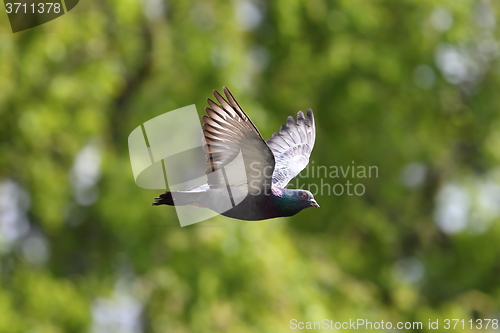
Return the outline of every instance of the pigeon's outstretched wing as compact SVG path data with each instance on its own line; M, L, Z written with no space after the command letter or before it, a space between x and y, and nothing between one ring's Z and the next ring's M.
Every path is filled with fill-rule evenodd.
M207 100L210 107L205 108L207 114L203 118L204 149L207 153L207 161L210 165L206 171L209 186L214 189L228 186L241 188L241 185L247 185L248 193L255 195L270 193L271 181L275 163L274 156L270 149L255 126L238 104L228 89L223 87L227 100L214 90L214 95L219 104L209 99ZM242 157L244 164L234 162L238 155Z
M314 118L312 110L308 108L306 119L302 111L297 112L297 122L292 116L288 116L286 125L282 125L279 132L274 133L271 138L267 140L267 144L271 149L275 157L276 163L272 179L273 186L283 188L296 176L306 167L309 162L309 158L313 148L316 136Z

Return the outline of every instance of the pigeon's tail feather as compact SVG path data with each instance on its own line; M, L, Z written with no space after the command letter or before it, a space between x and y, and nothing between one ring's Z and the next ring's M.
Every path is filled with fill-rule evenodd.
M192 204L198 201L206 192L204 191L180 191L174 192L168 191L158 196L160 197L155 198L155 202L152 203L153 206L163 205L176 206L182 206Z
M164 205L168 205L173 206L174 204L173 198L171 192L169 191L166 192L162 194L158 196L160 197L155 198L155 202L152 203L153 206Z

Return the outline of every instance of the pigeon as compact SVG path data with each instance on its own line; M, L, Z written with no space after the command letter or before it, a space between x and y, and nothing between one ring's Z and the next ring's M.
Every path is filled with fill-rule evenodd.
M306 167L315 142L315 124L312 110L308 109L305 117L302 111L297 112L297 120L289 116L286 123L266 141L227 88L223 87L225 98L214 89L213 93L217 102L207 98L208 105L205 109L207 114L203 116L203 149L206 153L206 161L209 166L206 170L207 183L184 191L166 192L155 198L154 206L162 205L177 206L191 205L210 209L224 216L240 220L253 221L292 216L309 207L319 207L311 192L303 189L286 189L286 185ZM243 158L244 168L231 162L238 156ZM232 201L229 207L222 198L227 197L228 192Z

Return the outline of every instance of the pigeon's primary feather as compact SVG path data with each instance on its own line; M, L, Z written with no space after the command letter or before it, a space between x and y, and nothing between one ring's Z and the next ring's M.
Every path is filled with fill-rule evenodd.
M319 207L310 191L285 189L286 184L307 166L315 139L315 124L312 110L308 108L306 118L301 110L297 113L297 122L290 116L287 121L269 140L265 141L255 126L236 101L228 89L224 87L225 99L217 91L213 91L217 102L208 99L207 115L203 116L203 130L204 148L209 166L206 171L208 183L186 191L162 193L152 205L192 205L209 208L225 216L243 220L260 220L284 216L291 216L308 207ZM220 200L226 192L230 193L233 206L228 209ZM238 157L242 158L244 167L234 162Z

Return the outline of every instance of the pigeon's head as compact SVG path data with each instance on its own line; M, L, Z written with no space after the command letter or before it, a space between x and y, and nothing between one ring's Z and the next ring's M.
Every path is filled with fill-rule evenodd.
M288 190L287 191L288 199L290 204L291 204L297 208L300 208L300 210L311 207L320 207L318 203L315 200L313 194L309 191L300 189L296 189L290 190L292 189Z
M274 217L292 216L298 213L302 210L311 207L320 207L314 199L312 193L306 190L298 189L281 189L273 188L271 199L274 204L276 211L274 212L275 216Z

